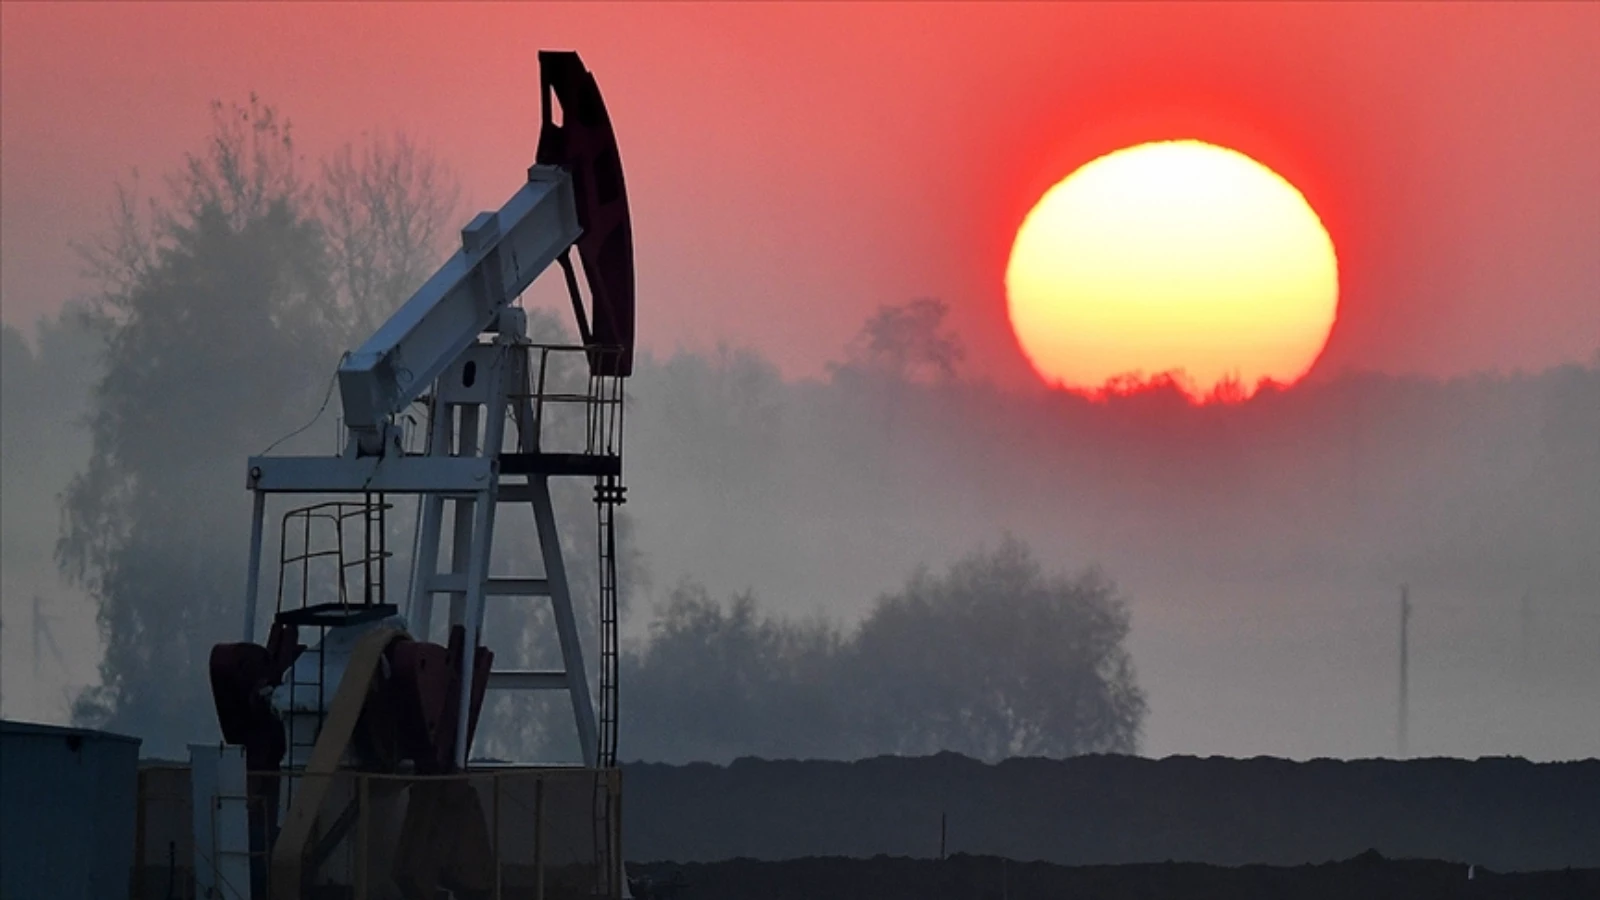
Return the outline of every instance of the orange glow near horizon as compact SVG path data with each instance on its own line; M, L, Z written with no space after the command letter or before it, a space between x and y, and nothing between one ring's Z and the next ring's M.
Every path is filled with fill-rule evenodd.
M1045 382L1093 394L1117 383L1142 382L1170 374L1197 401L1233 382L1239 389L1233 396L1250 396L1263 380L1289 385L1303 377L1323 350L1338 311L1338 273L1334 246L1322 222L1298 190L1271 170L1241 153L1197 141L1170 141L1128 147L1086 163L1043 195L1019 228L1004 275L1010 319L1024 353Z

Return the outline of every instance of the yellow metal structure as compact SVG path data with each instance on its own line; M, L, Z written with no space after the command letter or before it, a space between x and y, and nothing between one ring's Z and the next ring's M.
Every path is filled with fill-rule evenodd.
M377 627L361 637L355 646L315 743L310 760L303 773L302 784L295 792L280 833L272 848L271 877L273 900L299 900L303 860L319 813L359 720L382 654L392 640L406 635L402 630L392 627Z

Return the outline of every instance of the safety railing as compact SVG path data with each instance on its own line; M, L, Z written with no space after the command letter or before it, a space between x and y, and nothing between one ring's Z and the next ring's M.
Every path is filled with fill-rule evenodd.
M611 374L595 374L615 371L624 351L620 347L526 344L528 383L523 389L512 393L513 399L529 399L533 408L534 428L540 451L618 457L622 451L624 400L624 378Z
M279 540L279 573L276 603L278 613L286 611L285 599L299 601L287 609L327 605L346 607L353 605L380 605L386 602L386 569L392 553L387 546L386 517L392 506L381 494L367 494L362 501L330 501L290 510L282 517ZM352 524L360 525L359 551L346 553L346 528ZM359 588L352 592L349 579L354 571L360 578Z

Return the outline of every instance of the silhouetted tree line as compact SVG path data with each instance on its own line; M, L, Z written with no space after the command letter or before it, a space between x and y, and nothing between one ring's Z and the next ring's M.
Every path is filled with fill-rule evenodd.
M775 758L855 758L883 754L917 755L950 750L992 760L1015 755L1049 756L1135 751L1146 706L1124 644L1129 626L1127 611L1113 584L1093 570L1072 578L1047 573L1025 544L1008 537L996 547L973 551L941 573L919 568L899 591L880 597L859 625L847 631L822 617L798 621L762 615L749 591L719 605L698 585L680 584L650 626L649 636L626 655L622 755L627 758L722 761L749 754Z
M1164 573L1187 584L1214 577L1446 577L1507 590L1590 591L1600 569L1600 363L1447 380L1355 374L1262 392L1244 402L1194 407L1173 385L1156 384L1092 400L1059 391L1002 390L983 381L946 322L946 304L927 298L879 308L819 378L787 378L759 352L739 347L641 357L630 390L623 600L640 597L654 576L675 585L625 659L623 754L640 759L837 756L956 749L980 757L1134 749L1144 706L1124 649L1128 614L1111 583L1092 572L1068 579L1046 573L1021 540L960 556L1005 528L1046 549L1051 570L1097 560L1116 572ZM298 154L287 122L256 100L214 110L214 132L154 199L119 189L110 226L85 247L97 294L39 330L31 348L16 328L3 328L5 570L48 567L19 535L60 531L56 562L96 602L105 648L100 683L79 698L79 720L140 733L157 753L215 732L202 666L210 644L238 634L248 514L243 459L288 435L276 452L330 452L338 409L330 378L338 360L438 265L462 217L450 170L403 135L347 147L314 167ZM543 700L497 700L483 726L485 753L521 757L570 745ZM512 665L542 666L553 650L543 615L532 605L495 609L490 623ZM588 491L577 483L561 499L578 597L594 594ZM770 601L808 600L832 618L764 615L748 591L723 605L685 576L754 586ZM508 517L499 534L508 557L532 558L531 534ZM920 563L959 560L939 575L923 570L874 602L872 593ZM560 319L529 310L541 338L562 339ZM391 547L409 547L409 516L399 511Z
M761 584L752 573L783 571L782 558L848 529L846 548L896 549L895 560L922 558L921 545L962 546L983 532L971 523L996 520L1029 537L1043 533L1118 572L1138 570L1181 580L1274 577L1451 583L1501 592L1591 596L1600 575L1600 391L1600 357L1539 372L1485 373L1448 379L1367 373L1321 376L1291 388L1268 386L1247 400L1198 406L1170 379L1123 387L1094 399L1063 391L998 389L971 365L953 378L963 354L937 300L878 310L845 354L823 377L786 380L757 350L723 347L708 355L685 351L642 361L634 389L635 478L679 519L704 520L698 531L711 545L741 544L753 530L785 536L761 551L731 558L738 581ZM859 571L872 563L844 555L833 571Z

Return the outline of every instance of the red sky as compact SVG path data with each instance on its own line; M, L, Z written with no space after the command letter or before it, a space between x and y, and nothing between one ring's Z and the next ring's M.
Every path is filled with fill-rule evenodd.
M211 99L242 100L253 90L287 114L311 159L366 130L405 128L458 168L472 205L492 208L514 190L536 144L538 48L577 48L598 77L618 130L636 218L643 342L660 350L727 339L759 346L792 375L820 372L876 304L935 294L949 300L969 347L970 370L1006 382L1030 377L1005 322L1000 276L1014 228L1041 190L1092 156L1143 138L1197 137L1231 145L1275 167L1304 191L1332 230L1343 264L1343 310L1319 372L1351 367L1444 374L1591 359L1600 338L1600 4L1072 4L694 5L20 4L0 5L0 293L5 321L23 325L84 289L67 243L102 226L115 180L137 167L151 182L204 139Z

